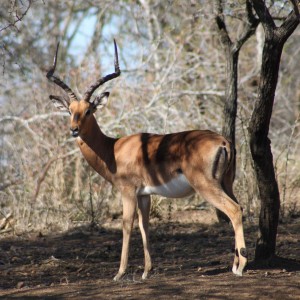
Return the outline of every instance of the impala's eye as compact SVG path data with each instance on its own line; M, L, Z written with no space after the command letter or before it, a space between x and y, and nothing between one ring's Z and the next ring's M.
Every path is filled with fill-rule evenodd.
M89 109L87 109L85 113L86 116L89 116L91 114L91 110Z

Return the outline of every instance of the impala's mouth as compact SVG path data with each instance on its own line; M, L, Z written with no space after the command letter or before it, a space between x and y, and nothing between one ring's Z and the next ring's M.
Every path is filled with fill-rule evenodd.
M74 138L79 136L79 129L78 128L72 129L71 127L70 132L71 130L71 134Z

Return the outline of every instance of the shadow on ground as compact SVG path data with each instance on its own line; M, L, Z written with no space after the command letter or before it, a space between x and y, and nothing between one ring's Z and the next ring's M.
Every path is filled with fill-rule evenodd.
M111 280L118 270L121 248L121 230L102 228L91 230L85 227L77 228L64 233L45 236L35 234L27 237L11 237L0 240L0 296L9 299L55 299L77 298L82 299L117 299L125 297L129 299L141 299L151 297L155 299L163 299L167 296L179 299L211 299L231 299L235 296L239 299L277 299L287 295L300 296L298 285L300 280L299 242L300 222L294 224L280 225L278 237L278 256L271 261L258 264L253 262L256 227L247 225L245 230L250 262L243 277L236 277L230 271L233 258L234 237L231 226L227 224L206 225L196 224L162 223L151 227L151 243L154 268L151 277L145 282L141 280L143 269L143 252L141 238L137 228L135 228L132 236L128 272L122 281L116 283Z

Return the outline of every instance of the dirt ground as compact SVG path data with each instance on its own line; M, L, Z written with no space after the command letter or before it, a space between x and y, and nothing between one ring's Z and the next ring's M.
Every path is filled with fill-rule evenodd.
M172 217L172 221L152 221L151 230L151 241L154 269L150 278L145 281L141 280L143 268L143 254L141 238L136 226L132 238L128 272L122 281L113 283L112 279L118 269L121 246L120 220L114 220L92 231L82 227L60 234L44 235L36 232L26 236L2 237L0 243L0 299L172 299L300 299L300 220L293 220L287 224L279 224L277 258L267 263L253 264L254 248L258 227L249 224L244 227L250 262L243 277L237 277L231 273L234 241L232 227L227 224L214 224L215 218L210 212L194 211L192 212L179 212ZM204 213L204 222L200 223Z

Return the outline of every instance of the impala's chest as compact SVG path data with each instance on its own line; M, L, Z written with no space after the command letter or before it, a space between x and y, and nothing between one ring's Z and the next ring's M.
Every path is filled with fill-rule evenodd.
M77 141L77 142L82 153L82 154L91 167L99 174L107 180L111 182L111 173L114 173L116 169L115 162L108 162L101 153L99 150L97 153L97 148L95 148L91 147L87 144L79 137L78 136Z
M141 188L138 189L137 194L138 195L142 196L143 195L149 195L154 194L163 196L169 198L181 198L187 196L188 196L194 193L194 190L184 175L185 174L179 174L178 176L163 184L155 186L145 186Z

